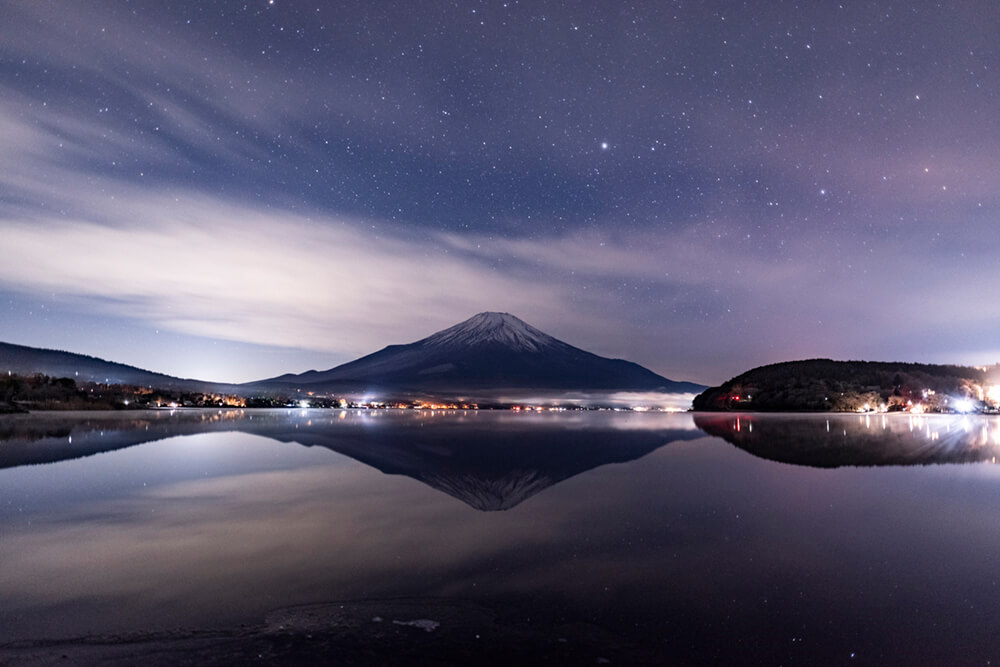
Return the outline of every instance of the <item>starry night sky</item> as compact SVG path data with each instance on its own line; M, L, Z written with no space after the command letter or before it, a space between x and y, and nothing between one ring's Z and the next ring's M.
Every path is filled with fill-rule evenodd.
M176 375L235 382L335 365L392 343L410 342L487 309L511 312L560 339L602 355L629 358L673 379L715 383L763 363L812 357L982 364L1000 361L1000 40L1000 8L994 2L517 2L510 0L439 2L171 2L0 0L0 340L90 354Z

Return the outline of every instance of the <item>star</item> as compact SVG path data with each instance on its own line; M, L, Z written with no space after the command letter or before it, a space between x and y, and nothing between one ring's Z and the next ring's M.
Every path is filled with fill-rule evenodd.
M416 14L401 3L293 3L264 0L228 2L144 3L125 13L91 2L86 12L65 12L73 0L7 4L19 7L0 23L6 65L0 67L0 123L6 140L0 158L0 303L15 300L0 319L0 340L110 355L159 371L252 380L289 371L275 362L290 343L304 366L366 354L371 341L397 342L420 333L429 312L441 326L484 310L505 309L554 328L580 344L645 361L652 369L714 384L758 364L804 355L980 362L997 358L990 291L964 289L994 274L1000 239L991 227L1000 213L987 175L1000 171L993 99L981 92L995 79L989 41L970 12L943 12L930 0L908 2L905 28L888 33L883 13L837 13L823 3L778 3L767 11L728 2L725 16L696 4L676 12L641 2L620 17L597 0L536 6L505 0L434 6ZM387 315L374 317L359 290L295 290L282 270L244 287L226 281L252 266L291 266L302 280L361 285ZM765 311L736 340L698 312L725 313L716 290L741 294L743 312ZM882 301L838 297L918 270L926 277L918 294ZM818 248L878 247L884 256L854 272L840 272L841 254ZM981 251L957 267L948 244L926 244L942 228ZM38 327L31 295L57 290L76 295L46 307L45 316L66 326ZM169 239L171 249L192 248L147 270L130 261ZM902 318L922 336L872 337L862 331L886 329ZM236 341L224 371L214 339ZM834 311L843 328L808 324ZM237 227L246 253L224 251ZM76 322L86 322L95 334L81 344ZM219 361L218 372L195 365L194 357ZM956 348L953 320L969 323ZM618 18L612 30L593 30L611 15ZM907 234L893 234L891 221L906 221ZM211 276L188 266L213 265ZM816 289L836 277L837 290ZM646 301L631 300L637 283Z

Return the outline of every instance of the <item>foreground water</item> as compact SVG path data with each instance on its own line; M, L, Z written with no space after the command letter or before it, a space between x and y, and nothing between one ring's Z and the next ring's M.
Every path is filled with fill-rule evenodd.
M565 643L567 628L586 629L595 645L637 645L650 662L804 664L988 664L1000 660L1000 591L997 586L1000 545L1000 421L993 417L680 415L620 413L525 414L332 411L305 410L8 416L0 424L0 643L185 628L218 628L258 623L271 610L303 604L395 598L469 601Z

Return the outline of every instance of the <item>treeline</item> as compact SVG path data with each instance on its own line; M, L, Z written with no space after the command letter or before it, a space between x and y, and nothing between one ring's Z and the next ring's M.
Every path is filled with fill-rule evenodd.
M89 395L78 387L72 378L56 378L44 375L23 376L9 374L0 378L0 413L9 413L26 412L28 408L37 409L57 409L68 410L109 409L113 407L110 403Z
M980 403L998 370L996 366L989 370L961 366L887 362L835 361L826 358L801 361L785 362L756 368L705 391L693 400L694 410L817 411L855 411L883 407L891 411L904 410L916 405L927 411L949 411L957 400L965 399Z
M158 389L133 385L92 383L79 384L72 378L47 376L42 374L26 375L9 374L0 378L0 413L18 413L36 410L113 410L164 407L241 407L245 405L244 399L238 396Z

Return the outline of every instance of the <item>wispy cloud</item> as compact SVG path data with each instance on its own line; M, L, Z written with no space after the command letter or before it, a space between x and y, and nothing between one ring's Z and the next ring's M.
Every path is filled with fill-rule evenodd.
M411 18L399 16L362 34L320 12L272 12L266 7L218 7L204 16L170 5L131 10L94 2L6 1L0 30L5 66L0 88L0 292L30 301L43 295L71 321L75 312L106 314L107 350L115 350L123 324L216 339L328 352L337 361L431 333L481 310L508 310L561 338L604 355L628 358L678 380L719 381L752 365L807 355L982 362L995 356L1000 309L990 295L1000 287L993 229L997 159L988 149L997 126L981 95L992 74L937 96L873 74L855 78L800 76L790 99L763 68L759 94L744 95L744 78L710 91L696 74L660 82L663 65L638 51L628 70L638 92L580 97L604 55L568 42L556 78L547 68L519 69L525 53L502 40L485 42L474 63L460 63L450 35L472 42L463 17L433 17L456 29L431 41ZM524 46L549 63L549 25L532 25ZM703 30L686 30L671 37L671 54L697 51ZM39 330L13 307L0 332ZM154 352L130 362L169 372ZM69 335L48 344L87 352ZM712 30L717 21L692 14L689 24ZM989 46L989 31L975 31L973 47ZM518 105L506 105L512 84L519 90ZM681 131L663 136L664 121Z
M198 194L156 195L132 189L104 208L101 222L62 218L0 219L4 242L0 281L6 288L31 293L54 293L107 314L182 333L226 340L327 351L346 359L394 342L408 342L484 309L509 310L572 342L605 354L635 359L661 372L699 380L707 344L721 364L736 363L731 357L755 354L762 363L793 356L855 356L899 342L903 354L907 335L929 337L945 322L979 332L1000 318L1000 306L971 310L959 304L949 308L947 297L994 281L979 274L981 262L922 269L920 255L885 258L858 248L855 268L846 270L828 248L794 248L789 259L772 266L745 258L738 243L721 244L712 249L717 265L705 266L688 256L707 257L706 239L673 237L649 241L642 250L575 236L554 237L542 242L481 240L508 259L503 270L471 240L414 233L382 224L375 228L359 220L319 219L225 202ZM648 306L652 326L633 320L619 284L640 281L660 299ZM971 333L968 348L984 343ZM942 306L926 308L927 299Z
M469 316L488 304L495 308L541 312L566 301L561 289L499 274L463 258L453 256L432 240L410 237L382 226L380 233L366 232L364 225L328 220L323 225L287 214L267 213L190 196L181 201L165 197L122 202L128 218L115 225L63 219L0 222L4 240L4 262L0 263L0 281L9 288L89 299L107 313L190 334L263 344L291 346L349 354L371 351L373 344L411 339L415 322L426 322L427 331L454 322L456 315ZM131 217L134 210L143 210L141 219Z

